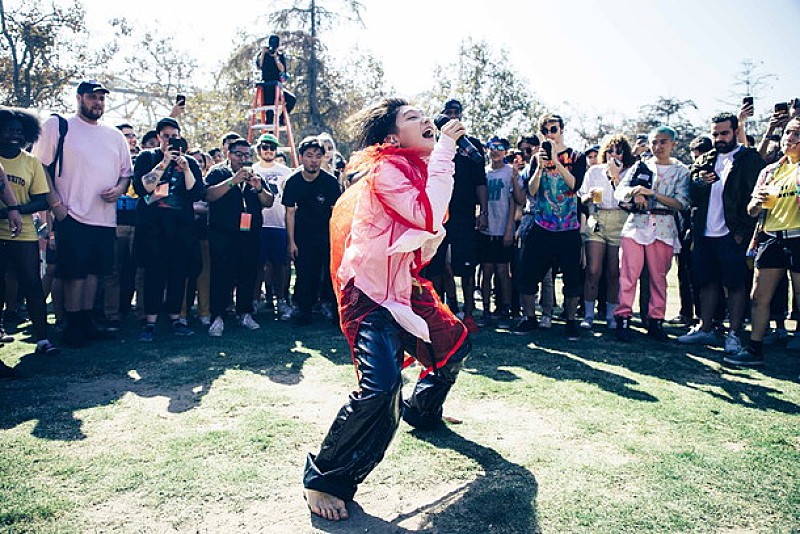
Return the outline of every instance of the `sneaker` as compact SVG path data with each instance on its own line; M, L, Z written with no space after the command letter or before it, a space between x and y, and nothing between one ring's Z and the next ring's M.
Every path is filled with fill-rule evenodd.
M325 319L329 320L333 320L334 315L333 312L331 304L326 302L321 304L321 313L324 317Z
M245 328L249 330L256 330L260 329L260 325L253 318L251 314L243 314L240 320L240 325Z
M110 320L106 320L102 326L103 331L114 333L119 332L120 328L120 321L116 319L112 319Z
M539 328L546 329L550 329L552 326L552 317L544 314L538 324Z
M138 339L142 342L152 342L155 337L155 324L151 323L146 323L142 328L140 335Z
M58 348L52 343L48 339L37 341L35 353L39 355L51 356L55 356L60 353L60 349Z
M578 324L577 320L566 320L565 330L566 336L569 341L578 341L579 339Z
M483 328L491 324L492 320L492 314L484 311L481 315L474 319L475 324L479 327Z
M467 328L468 332L471 334L476 334L480 332L480 327L476 324L475 320L472 315L466 315L462 321Z
M179 319L172 322L172 331L173 335L178 336L187 337L193 335L194 331L188 327L184 320Z
M292 306L288 304L285 299L278 300L278 312L280 316L280 320L287 321L291 319L294 310Z
M580 323L580 328L590 330L593 326L594 317L589 316L583 319Z
M663 330L663 320L657 319L648 319L648 328L647 335L652 338L658 341L663 342L669 341L669 337L667 333Z
M205 326L210 326L211 322L210 316L199 316L199 320L202 325Z
M786 341L789 337L789 333L783 328L777 328L772 330L764 336L763 341L764 345L773 345L779 342Z
M626 343L631 341L630 323L631 317L616 317L615 339L619 342L624 342Z
M9 343L14 341L14 340L13 336L9 335L3 328L0 328L0 343Z
M688 333L678 337L677 342L685 344L696 344L713 345L717 343L717 338L713 330L708 332L702 331L700 325L696 325L695 327L692 327Z
M730 354L737 354L742 351L742 346L740 340L738 336L735 331L731 331L725 336L724 343L724 352Z
M683 315L679 314L666 322L671 325L682 326L686 326L690 324L690 319Z
M747 348L740 350L737 354L723 357L723 362L733 365L751 367L759 366L764 364L764 359L763 355L759 355Z
M217 316L212 323L208 330L208 335L212 337L222 337L224 330L224 322L221 316Z
M536 317L524 317L512 328L512 333L520 335L528 334L536 330L540 326L537 322Z
M606 319L607 324L607 328L611 330L615 330L616 329L617 321L616 317L612 315Z

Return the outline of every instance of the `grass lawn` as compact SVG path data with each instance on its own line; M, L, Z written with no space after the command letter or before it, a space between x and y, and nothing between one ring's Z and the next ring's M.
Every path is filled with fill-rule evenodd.
M0 350L3 362L16 367L20 377L0 384L0 532L202 532L445 532L800 532L800 358L780 347L768 348L767 365L759 371L721 367L721 348L687 348L647 341L640 332L630 345L617 345L602 324L573 344L564 339L561 325L523 337L489 329L474 337L474 348L445 408L445 414L464 420L431 433L418 433L402 423L385 459L367 479L350 507L352 518L341 525L310 518L302 498L301 479L305 453L316 450L333 417L355 383L347 346L337 329L320 323L302 330L263 315L261 331L247 332L230 324L222 339L212 339L200 331L190 339L173 339L162 325L155 343L140 344L132 322L116 341L50 358L35 356L24 332ZM415 371L407 370L408 387Z

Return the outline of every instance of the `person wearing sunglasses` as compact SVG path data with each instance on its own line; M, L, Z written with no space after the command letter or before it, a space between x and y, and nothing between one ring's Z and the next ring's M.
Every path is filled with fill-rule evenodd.
M619 249L622 229L627 217L627 212L620 208L614 196L616 189L635 163L630 144L625 136L619 134L608 137L599 149L599 164L590 167L578 192L584 206L589 206L589 216L587 220L584 245L586 257L586 269L584 287L584 318L580 325L583 329L591 329L595 318L595 306L599 291L598 285L604 269L606 273L606 319L608 327L612 329L616 327L614 316L618 301L619 283Z
M253 171L264 180L275 200L272 206L263 208L262 219L259 277L257 282L256 293L260 293L262 282L269 286L275 296L279 318L285 321L291 319L292 309L287 300L289 276L289 258L287 252L288 240L285 219L285 208L281 202L288 178L293 172L277 160L277 154L281 144L273 134L265 133L258 140L256 147L258 160L253 166ZM267 296L268 308L271 307L271 297Z
M526 334L537 328L535 313L535 295L538 286L552 267L560 267L564 281L564 292L566 315L566 335L569 340L578 340L578 325L575 318L578 301L582 292L580 259L582 246L577 192L581 186L586 169L585 159L576 151L566 146L563 140L564 121L559 115L548 113L539 119L539 129L545 139L530 166L535 168L527 185L530 198L528 211L531 215L526 226L522 225L520 231L522 246L520 261L520 293L525 315L515 327L513 331L518 334Z
M228 159L225 163L214 166L205 179L207 187L206 199L209 204L209 228L208 232L211 264L211 315L213 319L208 331L209 336L218 337L223 336L225 311L235 286L236 292L236 311L241 326L250 331L261 327L253 318L253 299L259 262L260 230L262 226L262 208L272 206L275 198L263 180L253 172L251 149L247 140L239 138L231 141L228 147Z

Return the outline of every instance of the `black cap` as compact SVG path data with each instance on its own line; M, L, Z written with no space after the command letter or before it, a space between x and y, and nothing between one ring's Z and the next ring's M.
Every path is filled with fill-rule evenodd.
M455 99L451 99L446 102L444 106L443 111L448 111L446 110L452 109L456 110L460 113L463 109L462 105L459 101Z
M96 92L102 92L108 94L110 91L106 88L99 82L95 80L84 80L78 85L77 92L79 95Z
M599 153L600 148L599 145L593 145L585 150L584 153L588 155L589 153L594 152Z

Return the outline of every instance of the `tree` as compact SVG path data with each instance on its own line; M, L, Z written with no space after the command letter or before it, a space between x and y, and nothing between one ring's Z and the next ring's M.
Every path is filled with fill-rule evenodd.
M326 7L318 0L291 0L290 7L274 11L268 18L274 27L292 31L294 36L298 35L297 29L305 36L303 47L304 57L304 95L308 101L307 109L309 126L313 129L326 129L326 118L322 112L319 100L320 79L324 76L325 69L321 57L325 49L319 38L319 32L330 27L341 18L363 25L361 14L364 6L357 0L339 0L344 9L337 12Z
M524 78L520 78L508 64L506 50L495 51L487 41L468 38L460 43L457 56L447 69L441 65L436 66L435 86L420 98L429 110L440 110L445 101L452 98L458 99L464 107L464 122L471 134L486 140L493 134L512 135L531 130L530 121L542 112L543 106L527 88L529 84ZM441 73L453 73L448 78Z
M687 109L697 109L696 104L691 100L681 100L674 97L659 97L655 103L641 106L639 117L625 121L623 129L629 139L634 140L637 134L646 134L656 127L664 125L673 128L678 133L677 145L673 153L674 157L686 163L692 162L689 147L689 143L702 132L701 128L694 124L686 115Z
M70 81L83 76L83 65L90 63L86 51L86 31L84 23L84 9L79 0L75 0L66 6L50 5L34 0L22 0L16 9L6 10L0 0L0 32L2 36L0 43L0 76L5 81L0 87L0 96L4 104L22 107L38 107L63 105L62 97L64 88ZM99 61L93 57L93 61L101 62L106 59L102 55Z

